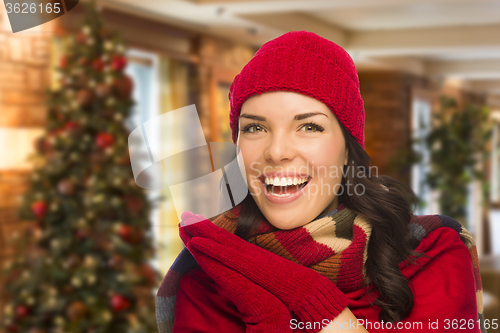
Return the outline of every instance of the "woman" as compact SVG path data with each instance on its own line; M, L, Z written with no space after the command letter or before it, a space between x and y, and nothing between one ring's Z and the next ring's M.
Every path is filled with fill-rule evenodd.
M230 120L234 141L241 148L249 193L241 204L217 217L213 222L189 212L183 213L180 234L186 247L167 274L157 294L157 319L160 332L326 332L338 331L361 332L426 331L443 332L458 328L479 333L482 319L482 290L473 238L458 222L447 216L414 216L407 199L416 200L412 191L392 178L375 174L364 148L364 112L356 69L349 55L337 45L313 33L301 31L285 34L263 45L235 79L230 90L231 113Z

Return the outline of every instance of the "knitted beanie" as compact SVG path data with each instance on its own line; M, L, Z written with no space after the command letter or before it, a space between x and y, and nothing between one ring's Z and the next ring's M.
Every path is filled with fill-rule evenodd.
M231 110L230 115L230 124L233 142L237 143L238 131L238 121L243 103L251 96L271 91L292 91L313 97L327 105L341 123L356 139L364 150L364 125L365 115L363 103L360 93L358 75L352 59L346 51L336 44L314 33L305 31L291 31L264 44L235 78L230 87L229 96Z

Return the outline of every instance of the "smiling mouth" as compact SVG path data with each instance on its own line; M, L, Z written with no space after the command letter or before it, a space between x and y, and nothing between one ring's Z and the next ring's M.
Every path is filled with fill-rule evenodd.
M272 184L266 185L264 183L267 192L272 195L285 196L287 196L295 193L300 191L303 188L310 182L311 178L308 178L308 180L300 184L294 185L280 186L270 185Z

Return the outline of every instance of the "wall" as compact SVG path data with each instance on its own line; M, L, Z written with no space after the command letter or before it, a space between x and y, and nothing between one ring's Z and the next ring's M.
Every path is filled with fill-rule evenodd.
M365 70L359 72L361 95L363 99L365 108L365 150L372 160L372 164L378 168L378 174L391 176L409 185L410 179L409 170L395 169L391 166L391 160L397 158L400 152L409 149L411 132L411 111L412 93L415 88L430 89L430 83L413 75L394 71L375 71Z
M4 6L0 6L0 151L2 155L0 159L0 266L8 265L13 253L8 241L30 228L32 222L18 220L17 210L22 194L26 189L30 170L30 163L23 158L33 150L32 139L40 135L44 126L47 109L44 104L44 94L50 83L50 33L46 33L52 26L47 22L43 33L34 28L24 32L12 33ZM0 296L0 310L4 308L4 301ZM0 286L4 285L0 279Z

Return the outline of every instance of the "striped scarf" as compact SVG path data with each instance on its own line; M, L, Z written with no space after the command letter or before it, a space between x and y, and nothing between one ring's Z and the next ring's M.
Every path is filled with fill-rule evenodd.
M319 216L311 222L301 227L290 230L281 230L274 227L267 221L263 219L257 232L250 237L248 241L282 257L310 268L327 277L344 293L354 291L367 286L370 282L365 270L368 242L371 232L371 225L367 219L353 212L341 204L337 209L328 214ZM181 277L198 264L188 250L184 248L180 253L162 281L156 297L156 317L158 325L159 333L172 333L176 297ZM474 273L476 281L476 293L479 318L483 319L482 288L476 246L470 233L457 221L447 216L439 215L414 216L409 225L410 232L416 239L420 240L438 227L449 227L459 233L461 239L468 248L472 256ZM218 217L212 222L218 226L234 234L241 206L237 206Z

